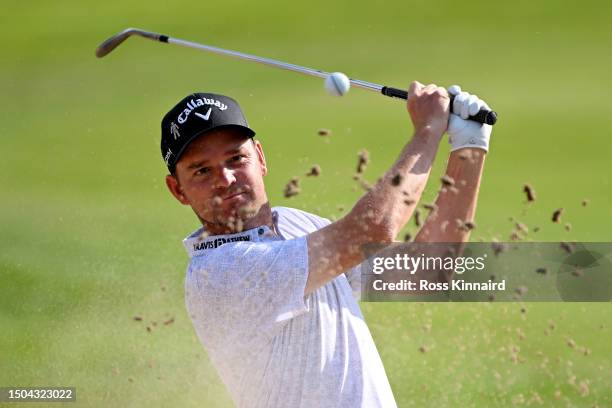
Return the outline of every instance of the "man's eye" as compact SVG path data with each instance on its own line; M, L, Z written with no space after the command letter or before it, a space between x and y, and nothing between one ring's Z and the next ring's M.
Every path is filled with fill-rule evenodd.
M206 167L198 169L195 173L195 175L204 175L209 173L210 172L210 168Z
M230 162L239 162L243 160L245 156L243 155L236 155L232 157L231 156Z

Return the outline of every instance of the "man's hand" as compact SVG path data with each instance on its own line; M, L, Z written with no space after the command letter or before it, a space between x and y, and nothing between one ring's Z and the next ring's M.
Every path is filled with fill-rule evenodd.
M490 109L487 104L476 96L462 91L458 85L454 85L448 88L448 93L454 95L453 108L453 114L451 114L448 126L449 142L451 145L451 152L463 148L469 147L482 149L488 152L490 135L492 130L492 126L475 122L467 119L470 115L475 115L481 108Z
M431 84L426 86L414 80L410 85L408 93L408 97L407 108L414 126L416 135L421 135L425 133L428 137L440 138L446 130L449 122L449 97L447 92L444 88Z

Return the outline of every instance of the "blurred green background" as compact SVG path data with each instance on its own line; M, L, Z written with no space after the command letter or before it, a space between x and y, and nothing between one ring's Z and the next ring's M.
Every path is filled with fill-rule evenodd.
M480 196L473 240L509 239L515 217L533 230L526 239L611 241L610 129L612 6L605 1L520 1L501 3L478 1L411 1L207 2L185 1L36 1L3 3L0 19L0 103L2 144L0 166L0 386L77 386L78 403L66 406L131 406L230 407L229 397L196 337L184 309L183 280L187 258L180 240L198 226L190 209L178 205L166 191L159 147L159 119L178 100L193 90L228 94L239 100L265 148L271 173L266 180L272 204L298 207L328 217L341 217L362 193L352 178L359 149L369 149L372 160L365 177L373 182L393 161L412 131L403 103L354 88L341 100L325 94L321 80L137 38L131 39L102 61L94 58L94 48L109 35L131 26L330 71L342 71L351 77L404 88L414 79L446 85L456 83L484 98L499 112ZM612 406L612 321L610 304L363 304L364 310L400 406ZM303 176L314 163L322 167L321 177L302 179L302 194L289 200L282 197L283 186L293 176ZM432 200L449 150L443 143L425 200ZM521 189L527 181L537 190L537 201L528 207ZM565 207L562 224L549 222L553 210ZM333 130L328 140L316 134L321 127Z

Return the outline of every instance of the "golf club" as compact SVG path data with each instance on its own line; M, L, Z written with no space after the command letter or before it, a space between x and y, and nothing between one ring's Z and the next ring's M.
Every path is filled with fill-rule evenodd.
M235 51L228 50L171 37L161 34L146 31L134 28L129 28L103 41L96 50L96 57L101 58L107 55L128 38L135 35L165 43L174 44L246 60L300 73L321 78L326 78L331 74L328 72L304 67L275 60ZM408 100L408 95L407 91L356 79L349 79L350 85L356 87L380 93L386 96ZM497 112L482 109L475 115L469 117L470 120L491 125L495 124L497 120ZM451 107L454 98L451 94Z

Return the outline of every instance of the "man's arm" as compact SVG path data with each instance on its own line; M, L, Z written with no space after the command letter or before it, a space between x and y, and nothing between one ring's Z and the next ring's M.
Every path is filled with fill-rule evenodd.
M445 242L452 243L468 241L473 224L480 184L484 167L485 151L477 148L464 148L451 152L446 172L447 180L454 182L452 186L446 186L441 189L435 202L436 209L429 214L423 226L415 237L415 242Z
M477 97L461 91L456 85L449 88L448 92L455 96L453 110L456 114L450 116L448 131L451 150L445 176L446 185L440 191L436 200L434 209L429 215L415 238L415 243L448 243L443 245L429 245L426 249L429 256L460 256L474 226L474 218L480 184L482 178L485 156L489 148L489 141L492 129L490 125L483 125L465 119L488 105ZM411 277L416 280L423 279L432 280L431 272L420 270ZM437 281L449 281L453 272L441 272L432 278Z
M448 125L449 109L449 100L447 91L434 85L424 86L417 82L413 82L410 87L407 107L416 131L411 141L405 146L396 162L374 186L370 191L363 196L345 217L307 236L309 273L304 294L308 294L325 284L346 270L364 261L363 247L368 244L379 243L391 243L411 216L428 179L441 137Z
M453 85L447 91L454 96L453 110L456 114L450 115L448 129L451 152L446 171L446 185L441 190L436 201L436 210L430 213L424 225L415 238L415 242L442 242L455 243L466 242L469 238L473 223L480 184L482 176L485 156L489 149L489 143L492 127L488 125L477 123L466 119L483 108L489 109L487 104L476 96L462 91L459 86Z

